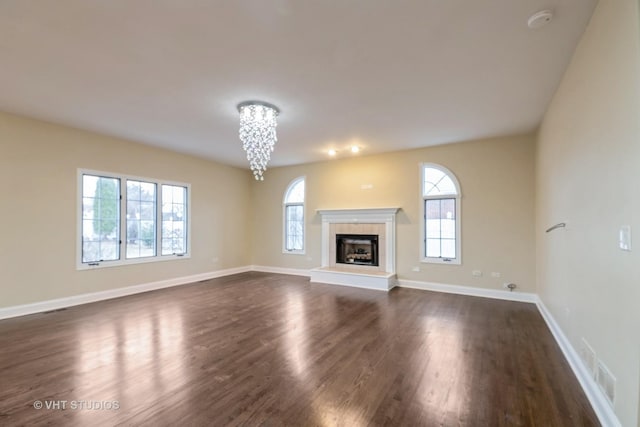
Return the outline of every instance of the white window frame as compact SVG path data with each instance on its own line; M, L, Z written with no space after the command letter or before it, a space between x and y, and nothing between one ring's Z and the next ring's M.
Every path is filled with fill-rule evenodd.
M283 197L282 220L282 250L283 254L300 255L304 255L306 248L306 194L307 190L306 181L306 176L301 176L292 180L286 188ZM286 248L287 230L287 224L286 211L288 206L301 205L302 205L303 213L302 250L289 250ZM303 181L305 185L305 191L302 203L287 203L287 197L291 189L301 181Z
M462 261L461 240L462 240L461 229L461 204L462 194L460 185L458 180L454 173L447 168L439 164L431 163L420 163L420 183L419 187L420 191L420 211L421 209L419 242L420 246L420 262L425 263L451 265L461 265ZM425 206L427 200L440 200L443 199L455 199L456 213L456 237L455 241L456 251L456 259L440 257L438 258L426 256L426 215ZM432 168L437 169L449 176L455 185L457 194L455 195L424 196L425 170L427 168Z
M191 258L191 185L187 183L117 173L86 169L77 169L77 204L76 208L77 218L76 257L76 270L88 270L137 264L168 261ZM83 178L85 174L102 177L120 179L120 258L117 260L86 263L82 260L83 228ZM156 256L133 258L126 258L126 247L123 243L126 239L127 226L126 222L127 206L127 180L143 181L156 184ZM162 218L162 185L169 185L185 187L187 192L186 201L186 225L187 229L186 238L186 252L182 254L161 255Z

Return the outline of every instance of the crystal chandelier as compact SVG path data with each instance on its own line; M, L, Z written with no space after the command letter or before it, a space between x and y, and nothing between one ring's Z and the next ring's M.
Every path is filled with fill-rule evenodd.
M249 101L240 103L237 107L240 114L240 122L239 137L247 154L247 158L256 180L264 180L263 174L265 171L275 144L277 140L276 131L277 122L276 118L279 113L278 108L271 104L258 101Z

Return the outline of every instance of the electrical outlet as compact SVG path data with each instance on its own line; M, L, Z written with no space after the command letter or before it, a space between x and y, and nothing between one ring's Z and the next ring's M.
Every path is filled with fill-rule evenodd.
M491 275L491 277L495 278L499 278L501 277L501 273L499 272L492 272Z
M420 267L418 266L414 266L416 267L413 267L412 271L414 272L418 272L420 271Z
M473 270L472 272L472 276L475 277L482 277L482 271L480 270Z

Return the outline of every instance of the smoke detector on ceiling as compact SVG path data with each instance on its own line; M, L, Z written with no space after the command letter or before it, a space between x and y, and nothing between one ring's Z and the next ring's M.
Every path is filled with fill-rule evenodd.
M549 23L553 19L553 15L552 11L548 10L542 10L532 15L528 20L528 27L532 29L537 29L542 27Z

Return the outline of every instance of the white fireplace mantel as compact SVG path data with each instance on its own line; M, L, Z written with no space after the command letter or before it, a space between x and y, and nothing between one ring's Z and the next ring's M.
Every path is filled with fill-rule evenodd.
M378 208L356 209L319 209L315 211L322 216L322 223L378 223L395 222L395 216L400 208L396 207L391 208Z
M311 280L321 282L388 290L395 285L396 269L395 255L396 243L396 228L395 224L396 215L400 208L396 207L386 208L346 209L320 209L316 211L322 218L322 266L318 269L312 269ZM351 272L340 272L330 269L331 224L384 224L385 236L384 240L386 257L384 268L384 274L371 274Z

